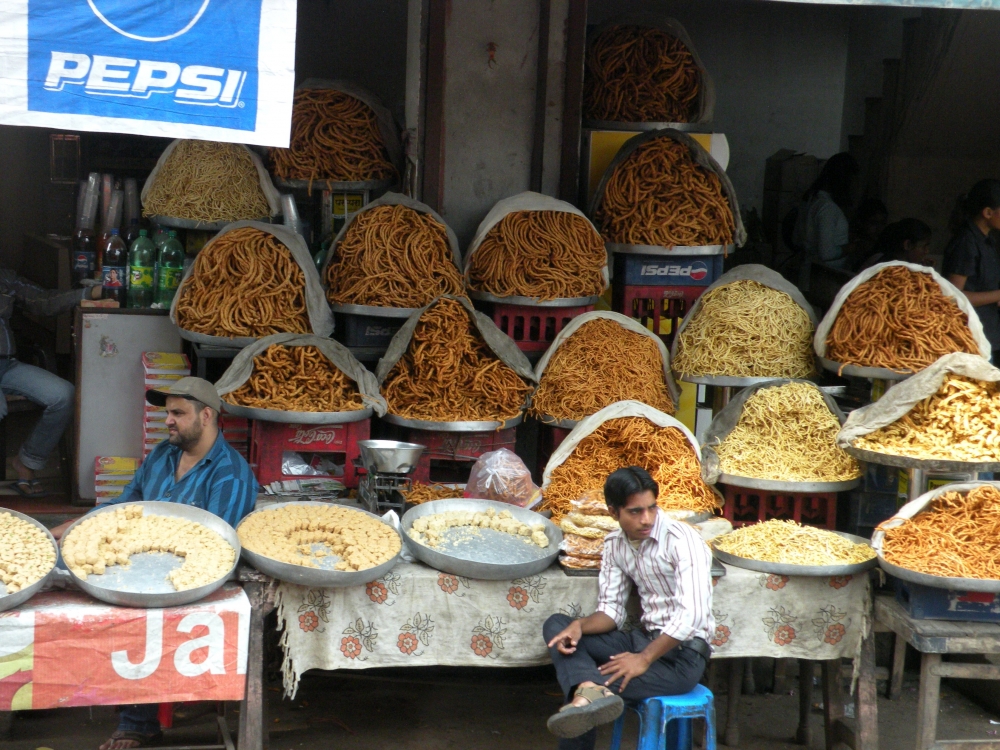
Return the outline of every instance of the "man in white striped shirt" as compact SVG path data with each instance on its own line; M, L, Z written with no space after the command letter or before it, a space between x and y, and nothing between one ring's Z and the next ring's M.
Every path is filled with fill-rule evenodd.
M559 750L593 750L598 725L615 720L622 712L625 700L636 701L654 696L684 694L699 682L710 657L709 641L714 630L710 550L692 526L669 519L657 506L658 485L648 472L637 466L614 471L607 479L603 490L610 514L618 520L621 528L605 537L599 583L599 600L595 613L577 620L558 613L546 620L543 631L567 703L548 720L548 729L561 738ZM626 602L634 584L637 589L642 609L641 628L625 632Z

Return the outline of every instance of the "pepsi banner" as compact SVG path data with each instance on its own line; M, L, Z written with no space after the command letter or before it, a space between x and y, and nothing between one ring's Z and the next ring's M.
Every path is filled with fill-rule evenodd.
M72 130L118 132L177 138L192 138L274 146L288 146L293 96L296 0L0 0L0 123Z

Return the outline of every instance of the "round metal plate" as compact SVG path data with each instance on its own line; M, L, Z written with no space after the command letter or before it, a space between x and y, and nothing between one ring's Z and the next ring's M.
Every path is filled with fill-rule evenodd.
M234 416L248 419L291 424L318 425L329 425L351 423L370 419L374 412L371 407L355 410L339 412L296 412L239 406L231 404L223 400L223 411Z
M726 252L731 252L735 249L735 245L718 245L685 247L677 246L670 248L658 246L623 244L605 242L608 251L621 254L652 255L666 256L677 255L692 256L707 256L724 254Z
M178 335L184 339L198 344L223 348L241 349L254 343L258 340L250 337L242 337L230 338L199 333L193 332L177 327Z
M860 460L865 462L907 469L920 469L931 472L955 472L959 473L990 472L1000 471L1000 462L969 462L933 459L922 459L904 456L892 455L859 448L852 445L844 448L845 452Z
M157 608L179 606L200 600L221 587L234 571L239 562L241 548L237 534L224 520L200 508L179 503L156 501L141 501L132 503L109 505L90 512L73 523L64 533L63 540L67 539L78 524L95 514L113 512L118 508L133 505L141 506L147 514L181 518L197 523L219 534L235 551L235 559L230 569L211 583L194 589L177 592L166 576L168 571L181 565L180 558L168 553L143 553L131 556L129 568L113 565L105 575L89 575L85 582L69 570L74 585L97 599L114 605L147 608Z
M819 360L823 369L836 373L839 371L842 375L861 378L876 379L900 381L908 378L915 373L901 373L883 368L869 367L865 367L854 365L844 365L841 371L842 364L820 357Z
M485 292L469 289L468 296L473 299L501 304L526 306L547 308L576 307L595 304L600 299L599 295L571 298L562 298L544 301L529 297L516 296L501 298Z
M657 122L627 122L605 121L584 121L582 127L586 130L609 131L641 132L668 128L684 132L697 133L712 133L712 127L711 123L679 123Z
M153 223L169 227L181 229L205 231L218 231L238 220L218 221L204 221L165 216L155 215L148 217L149 221ZM250 220L267 223L271 223L270 217L264 217L260 218L255 218Z
M800 576L842 576L858 574L878 566L878 561L876 556L865 562L844 565L818 566L795 565L767 562L739 557L723 551L716 546L717 541L725 538L726 534L712 541L712 546L715 557L722 562L746 569L779 575ZM850 534L842 532L832 532L855 543L869 545L869 540Z
M330 307L333 312L352 315L358 315L399 319L404 319L408 318L420 308L395 308L364 305L344 304L331 304Z
M260 572L282 581L300 585L329 588L362 585L381 577L390 571L399 560L399 552L390 560L378 566L360 571L338 571L331 569L339 560L338 556L332 555L319 559L320 568L309 568L299 565L281 562L243 548L243 557ZM273 504L255 511L241 521L240 526L249 518L255 514L269 512L282 507L297 505L307 505L329 507L333 504L311 501L292 501ZM358 508L348 508L348 510L364 514L392 528L392 526L378 516Z
M409 419L390 414L380 417L383 422L400 426L431 431L452 432L488 432L513 427L521 423L523 419L523 414L503 422L497 421L477 421L439 422Z
M801 482L763 479L739 476L721 473L717 482L727 485L746 488L780 492L805 493L830 493L847 491L856 488L861 482L861 477L849 480L834 482Z
M741 388L775 380L780 379L785 376L763 377L742 377L715 375L686 375L675 373L675 377L682 382L712 386L723 387L732 387Z
M477 499L444 499L416 505L404 514L401 525L404 542L413 555L432 568L455 575L482 580L507 580L535 575L547 569L556 559L563 536L562 531L549 520L534 512L513 505ZM529 525L542 525L549 540L548 548L540 548L507 534L490 530L482 530L483 539L463 550L441 550L430 548L411 539L409 533L414 521L421 517L448 511L462 511L485 512L490 506L499 512L507 509L516 520ZM504 559L516 555L524 559L509 562Z
M26 515L10 509L0 507L0 514L7 513L34 526L44 532L50 541L55 555L52 566L42 578L14 594L7 594L6 584L0 583L0 612L10 610L20 606L26 602L43 588L52 575L59 557L58 546L55 539L45 526L38 521Z
M921 585L958 591L969 591L987 593L1000 593L1000 580L994 579L977 579L945 577L922 573L898 566L887 561L883 556L882 544L884 539L884 532L876 529L871 542L877 554L879 566L889 574L902 580Z
M559 419L545 415L541 415L536 418L540 423L564 429L572 430L578 425L579 421L567 419Z
M387 179L352 182L342 182L330 180L311 180L274 178L273 182L277 187L292 190L321 191L326 190L347 192L368 190L373 192L388 189L397 181Z

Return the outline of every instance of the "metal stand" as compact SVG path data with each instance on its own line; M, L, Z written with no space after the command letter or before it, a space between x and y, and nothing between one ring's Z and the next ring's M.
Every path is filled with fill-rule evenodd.
M918 468L908 468L908 485L907 500L912 501L927 491L927 477L924 469Z
M712 408L713 418L728 404L731 399L733 391L733 386L712 386Z
M241 352L240 348L223 347L200 344L192 342L192 348L196 358L196 373L199 378L205 379L206 375L208 359L233 359Z

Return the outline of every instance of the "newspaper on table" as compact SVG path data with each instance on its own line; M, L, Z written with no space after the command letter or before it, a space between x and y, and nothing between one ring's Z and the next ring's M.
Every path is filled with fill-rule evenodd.
M305 280L304 296L312 333L320 337L327 337L334 331L334 319L326 298L315 264L303 237L286 226L253 221L239 221L227 225L214 236L200 252L205 252L213 242L223 235L241 228L250 227L271 235L288 249L293 261L302 269ZM224 347L244 348L258 341L256 337L230 337L187 331L179 326L176 309L185 285L196 269L197 262L187 268L170 307L170 320L178 327L181 337L196 343Z
M827 313L817 327L814 339L814 351L822 358L826 358L826 340L843 305L851 293L859 286L872 278L885 268L892 266L902 266L914 272L929 274L938 285L945 296L953 299L963 313L967 315L969 328L982 356L988 359L992 353L992 348L988 339L984 336L982 325L974 308L964 293L953 285L930 267L901 261L892 261L877 264L861 272L840 289Z

